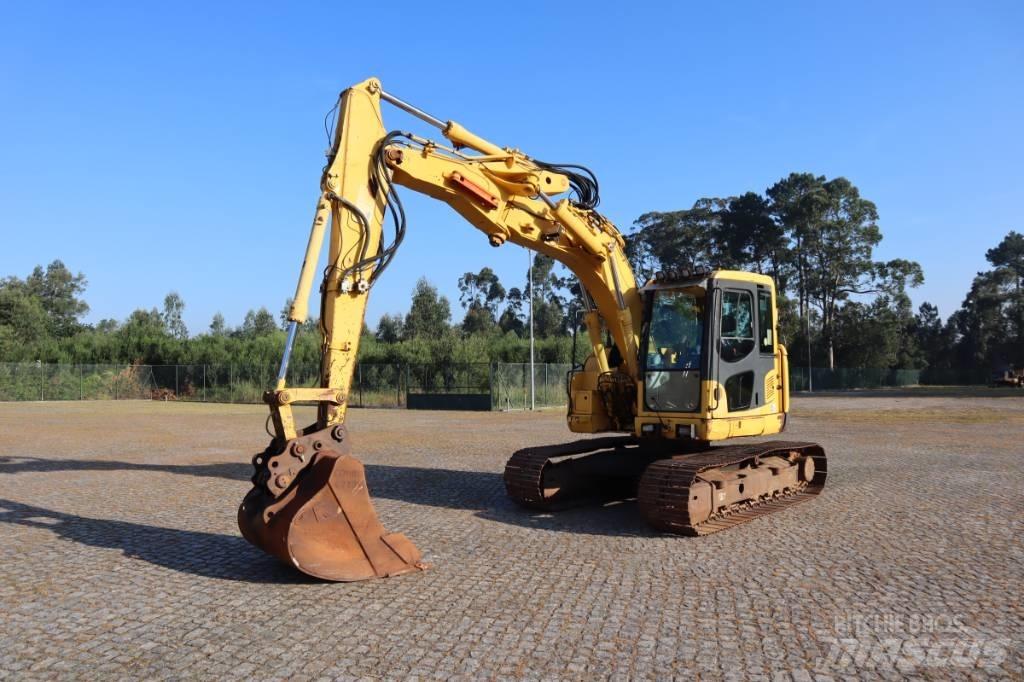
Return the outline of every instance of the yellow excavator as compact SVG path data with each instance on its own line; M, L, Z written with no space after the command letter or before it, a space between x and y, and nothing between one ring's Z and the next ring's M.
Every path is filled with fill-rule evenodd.
M712 447L711 442L783 432L789 408L787 353L778 338L774 280L748 271L689 269L661 272L641 287L636 282L620 231L597 211L598 181L585 166L545 162L479 137L454 121L443 121L386 92L375 77L343 90L301 274L290 311L286 343L275 388L265 394L275 435L266 450L253 457L253 486L238 511L239 528L249 542L308 574L327 580L352 581L410 573L424 568L418 548L405 535L385 531L371 503L362 465L355 457L344 421L368 295L402 243L407 221L396 185L445 202L497 246L509 242L548 255L566 266L578 278L591 351L585 363L569 375L567 422L572 433L617 434L513 452L503 473L507 492L519 505L540 510L635 497L640 514L655 529L685 535L706 535L813 497L821 491L826 477L826 457L819 444L777 441ZM305 320L324 239L329 234L327 265L320 277L321 378L319 388L287 386L287 369L297 330ZM381 111L383 101L439 129L446 143L385 128ZM316 423L297 429L291 405L314 402L318 407ZM385 244L384 225L388 213L395 232Z

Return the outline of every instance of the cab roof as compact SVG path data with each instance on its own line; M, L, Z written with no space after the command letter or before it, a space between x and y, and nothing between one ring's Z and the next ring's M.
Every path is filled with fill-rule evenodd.
M685 268L660 271L641 288L641 291L678 288L689 286L707 286L706 281L714 279L722 279L754 283L774 290L774 283L771 277L761 274L738 270L718 269L711 269L699 267L693 269Z

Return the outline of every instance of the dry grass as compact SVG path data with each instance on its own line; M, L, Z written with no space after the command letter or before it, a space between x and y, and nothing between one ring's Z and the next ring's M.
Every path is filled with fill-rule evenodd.
M1024 410L965 408L953 409L923 408L903 409L895 408L887 409L829 410L814 408L802 408L796 404L793 415L802 418L825 422L831 421L846 424L854 423L875 424L939 423L972 424L1003 424L1024 425Z

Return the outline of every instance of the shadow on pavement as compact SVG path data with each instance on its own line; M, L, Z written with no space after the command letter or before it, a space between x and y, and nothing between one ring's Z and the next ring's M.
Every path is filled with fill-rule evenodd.
M501 473L375 464L364 464L371 497L440 508L474 511L477 517L506 524L562 532L618 536L654 536L659 534L648 528L641 518L633 501L588 506L548 513L529 510L518 506L507 497ZM76 460L29 457L0 457L0 475L28 472L95 471L137 471L164 472L203 477L214 477L247 482L253 473L250 463L172 464L155 464L102 460ZM248 547L239 537L238 542Z
M88 517L60 512L36 506L0 499L0 523L47 529L61 537L88 546L121 550L124 555L177 571L205 577L261 583L312 583L319 582L296 571L249 545L242 537L161 527L138 523Z
M602 505L594 504L552 512L542 512L526 509L515 504L507 495L501 473L368 464L364 466L371 498L388 499L433 507L474 511L476 517L511 525L577 534L651 537L659 534L647 526L640 516L634 500L625 500Z
M164 472L205 477L212 477L239 480L248 480L252 476L253 468L248 462L203 464L155 464L105 460L50 459L35 457L20 457L0 456L0 475L28 472L87 471L129 471Z

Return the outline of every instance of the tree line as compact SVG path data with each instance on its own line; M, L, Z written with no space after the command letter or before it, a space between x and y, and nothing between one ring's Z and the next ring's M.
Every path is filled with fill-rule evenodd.
M761 193L751 191L732 197L699 199L690 209L642 214L626 237L628 254L640 282L662 269L702 266L756 271L773 277L778 288L781 338L789 347L793 366L925 369L958 380L982 380L990 371L1024 364L1024 235L1012 231L985 253L990 268L977 274L959 309L943 321L935 305L925 302L914 311L908 291L925 281L920 264L908 259L877 260L873 253L882 238L877 208L848 180L793 172ZM84 324L86 279L57 260L36 268L25 279L12 275L0 280L0 362L33 361L96 364L274 364L280 359L288 300L277 316L265 308L249 310L238 328L229 327L219 312L200 333L190 333L182 319L186 304L175 291L167 294L161 307L135 310L126 319ZM424 278L417 281L406 313L382 315L372 330L364 325L360 347L360 361L403 363L520 362L529 360L528 328L531 299L538 362L571 362L580 306L578 285L569 273L549 257L535 253L531 272L507 286L489 266L458 277L459 319L454 319L452 303ZM293 362L318 363L320 354L319 321L310 320L297 341ZM576 362L582 358L587 341L579 340Z
M72 272L62 261L56 260L45 267L39 265L24 279L12 275L0 280L0 362L31 362L87 364L189 364L270 366L279 362L284 342L290 298L276 316L265 307L249 310L238 328L227 325L223 314L216 312L207 328L192 334L184 322L185 301L173 290L165 296L161 307L134 310L125 320L104 319L92 325L81 321L90 309L83 296L88 282L84 274ZM529 354L523 296L514 288L499 299L503 308L500 322L492 316L498 302L492 294L486 313L474 304L478 294L469 290L482 286L467 280L463 303L472 310L460 324L452 324L452 306L433 284L421 277L412 292L409 310L404 314L382 316L374 330L363 324L359 356L360 362L408 364L441 364L487 362L528 362ZM553 301L535 303L537 330L536 358L538 362L570 362L573 344L562 318L544 311L553 306L561 311L558 295L552 294ZM305 322L293 350L292 363L309 366L319 363L320 341L319 319ZM542 259L536 269L550 271L555 263ZM489 268L484 268L482 281L487 279ZM583 358L582 343L576 357Z
M844 177L830 179L807 173L792 173L760 193L752 191L728 198L701 198L688 210L646 213L637 219L626 243L639 279L660 269L701 266L749 270L773 276L778 290L780 334L795 366L924 369L953 381L982 380L992 369L1024 365L1024 297L1020 285L1024 270L1024 236L1013 231L985 254L991 269L978 273L960 308L943 323L936 306L924 301L915 312L907 291L924 283L924 274L918 262L906 259L876 260L874 250L882 238L877 207Z

